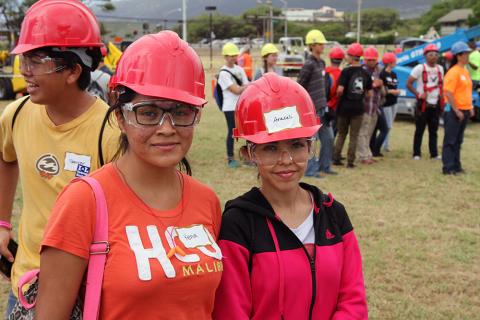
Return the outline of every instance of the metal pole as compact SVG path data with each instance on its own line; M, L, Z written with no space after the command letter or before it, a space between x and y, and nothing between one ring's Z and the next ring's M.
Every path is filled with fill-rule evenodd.
M270 3L270 42L273 43L273 37L274 39L273 34L273 6L271 2Z
M182 13L183 27L182 34L183 32L183 37L182 37L184 41L187 41L187 16L186 12L187 8L186 4L186 0L182 0Z
M357 42L360 43L361 25L361 6L362 0L357 0L358 5L357 12Z
M286 0L281 0L281 1L284 5L284 37L288 37L288 25L287 16L288 4Z
M213 52L212 44L213 40L213 31L212 16L212 12L210 12L210 17L209 15L210 23L210 70L212 70L213 66L212 62Z

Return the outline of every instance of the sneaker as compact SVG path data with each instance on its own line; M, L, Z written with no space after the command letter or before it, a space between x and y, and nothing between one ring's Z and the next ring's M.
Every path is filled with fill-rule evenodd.
M384 157L384 155L383 154L379 152L380 153L373 153L373 157Z
M348 163L346 167L349 168L355 168L355 165L352 163Z
M448 171L444 170L442 173L445 175L456 175L456 172L454 171Z
M228 160L228 168L233 168L231 169L238 168L240 166L238 162L236 160L232 159Z
M360 162L365 165L370 165L374 163L374 161L370 159L363 159L365 160L361 160Z
M330 169L329 170L323 171L322 172L326 173L324 174L333 175L338 175L338 172L334 171Z
M419 160L422 158L420 156L416 155L417 156L413 156L413 160Z
M333 165L339 166L343 166L345 164L340 160L334 160L333 163Z
M440 155L433 157L432 155L431 159L434 160L442 160L442 157Z

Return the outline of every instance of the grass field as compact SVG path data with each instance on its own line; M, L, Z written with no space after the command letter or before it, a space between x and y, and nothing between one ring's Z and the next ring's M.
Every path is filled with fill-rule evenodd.
M410 120L395 121L391 142L391 151L377 164L370 166L359 166L355 169L338 168L339 176L322 179L305 179L305 181L316 185L324 191L329 191L345 205L353 222L363 255L365 279L371 319L480 319L480 164L480 124L469 124L466 131L462 159L468 174L461 176L442 176L441 171L441 162L427 159L416 161L411 160L411 153L414 125ZM196 128L195 139L189 156L195 177L214 188L223 202L240 194L258 183L255 170L251 168L227 169L224 138L226 129L224 118L212 101L205 108L200 125ZM8 285L6 281L0 279L0 315L4 312ZM15 216L17 220L21 198L16 203ZM211 87L207 87L207 97L211 100ZM440 129L439 145L443 138L443 129ZM428 154L426 142L424 140L424 154ZM207 73L207 84L210 84L211 75ZM214 70L221 63L217 58ZM0 111L7 102L0 102ZM203 61L208 66L208 58Z

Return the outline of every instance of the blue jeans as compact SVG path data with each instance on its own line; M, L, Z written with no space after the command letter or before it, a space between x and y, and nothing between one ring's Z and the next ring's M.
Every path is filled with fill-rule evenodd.
M12 311L13 309L13 308L17 302L17 299L11 290L8 297L8 299L7 308L4 317L4 319L8 319L8 317Z
M314 157L308 161L307 168L305 174L307 176L313 176L320 171L327 172L331 170L332 159L333 153L333 147L334 137L333 130L331 126L328 122L323 122L323 118L322 121L323 125L317 133L316 136L319 140L321 145L318 158Z
M459 120L453 111L445 112L444 119L444 124L445 132L442 151L443 172L446 173L454 172L458 172L462 170L462 167L460 159L460 153L462 142L463 144L464 133L469 116L469 111L462 111L464 115L463 121Z
M372 136L371 139L370 147L373 155L375 156L380 154L381 148L389 131L389 128L387 119L385 111L383 107L380 110L380 114L378 118L376 127ZM379 132L378 136L376 135L377 129Z

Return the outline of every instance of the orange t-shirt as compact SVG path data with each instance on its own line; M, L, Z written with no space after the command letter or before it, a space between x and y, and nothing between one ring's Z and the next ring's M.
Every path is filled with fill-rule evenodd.
M125 184L112 164L108 164L91 175L100 182L105 194L108 211L108 240L110 244L110 251L107 256L101 298L100 319L211 319L216 289L220 281L223 267L221 251L216 243L220 227L221 211L219 200L212 190L189 176L182 174L184 183L182 200L171 210L161 211L149 207ZM93 191L86 183L76 182L67 186L58 197L46 229L42 247L50 246L88 260L90 244L93 236L96 213ZM174 244L183 249L185 256L177 254L168 259L167 255Z
M445 76L444 81L444 90L452 93L455 100L456 105L459 110L469 110L473 108L472 99L472 83L468 69L455 65L450 69ZM446 97L445 96L445 101L449 103Z

